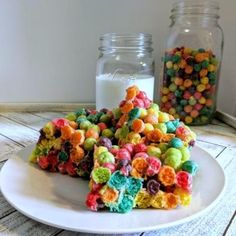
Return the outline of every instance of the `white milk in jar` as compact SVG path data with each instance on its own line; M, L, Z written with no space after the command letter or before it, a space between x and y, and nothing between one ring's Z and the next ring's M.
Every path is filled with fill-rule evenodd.
M154 86L154 77L150 75L143 75L139 74L135 75L121 74L103 74L96 77L96 109L99 110L103 108L106 108L111 109L117 107L122 100L124 100L126 93L126 89L131 86L134 85L138 86L139 89L146 92L148 98L153 100Z

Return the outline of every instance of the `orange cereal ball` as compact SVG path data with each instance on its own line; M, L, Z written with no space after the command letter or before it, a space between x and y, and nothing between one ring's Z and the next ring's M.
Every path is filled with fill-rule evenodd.
M191 87L192 83L192 80L188 79L186 79L183 84L183 86L187 88L190 87Z
M193 118L194 118L198 117L199 113L197 110L193 110L190 112L190 116Z
M201 69L199 73L200 77L204 77L207 76L208 72L208 70L206 69Z
M197 62L201 62L205 60L208 60L209 58L209 54L206 52L201 52L203 53L198 53L195 55L195 59Z
M143 132L145 128L145 124L144 124L143 120L139 119L134 119L132 123L132 126L131 127L134 132L139 133Z
M174 83L178 86L179 86L183 84L183 80L184 79L177 77L174 79Z
M169 111L170 114L173 115L176 113L176 109L174 108L170 108Z
M207 99L205 104L207 104L205 105L209 107L213 105L213 100L211 99Z
M182 69L184 69L187 64L185 60L183 59L182 58L179 64L179 67Z
M176 176L174 168L166 165L165 165L163 166L162 166L158 174L158 180L165 186L170 186L174 184L175 184Z
M191 105L187 105L184 107L184 110L186 113L190 113L192 111L193 107Z
M164 203L163 207L166 209L173 209L177 207L180 202L180 200L179 196L172 193L165 193L164 196Z
M155 129L151 131L146 134L147 139L152 142L160 142L162 139L164 135L159 129Z
M91 138L98 139L99 138L99 134L95 129L91 128L90 128L86 131L85 136L87 138Z
M185 67L185 73L187 74L191 74L193 71L193 67L188 65Z
M70 139L70 138L74 132L74 130L71 126L67 125L66 125L62 127L61 130L61 138L65 140Z
M197 85L197 90L198 92L202 92L206 89L206 85L202 84L198 84L200 85Z
M74 146L78 145L82 145L84 143L85 139L84 130L77 130L71 135L70 140L71 144Z
M149 114L144 118L144 122L147 123L149 123L153 125L153 124L157 124L158 122L158 116L155 114Z
M122 113L129 113L134 107L133 103L131 101L127 101L120 109L121 109Z
M77 163L78 163L82 160L85 155L84 149L77 145L77 146L73 148L70 154L70 158L72 162Z
M129 87L126 91L126 98L124 99L128 100L131 100L135 98L139 91L137 87L135 86L131 86L133 87Z

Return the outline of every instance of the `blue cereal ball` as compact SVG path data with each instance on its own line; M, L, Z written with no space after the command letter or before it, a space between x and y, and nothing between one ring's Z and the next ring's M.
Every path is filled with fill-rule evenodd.
M193 176L196 174L199 168L198 164L195 162L191 160L189 160L183 163L181 168L183 168L181 169L189 173Z
M168 133L174 133L176 131L176 127L173 123L172 121L169 121L164 124L166 124L167 132Z
M169 146L175 148L181 148L183 145L183 143L181 139L174 137L176 138L172 138L169 143Z

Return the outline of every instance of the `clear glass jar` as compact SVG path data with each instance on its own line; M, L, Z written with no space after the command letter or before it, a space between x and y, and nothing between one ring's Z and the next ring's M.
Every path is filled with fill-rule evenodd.
M154 61L152 55L152 35L144 33L126 34L108 33L101 36L100 41L101 41L100 54L97 62L96 85L96 109L99 110L103 108L113 109L119 105L120 101L124 99L127 88L132 85L136 85L146 93L150 99L153 99L154 87Z
M171 13L171 22L168 37L166 41L166 48L165 55L163 59L163 78L160 85L161 110L171 113L175 118L179 118L186 123L190 125L201 125L209 123L212 119L216 108L217 90L219 78L223 47L223 32L218 23L219 15L219 6L217 2L201 0L183 0L174 4Z

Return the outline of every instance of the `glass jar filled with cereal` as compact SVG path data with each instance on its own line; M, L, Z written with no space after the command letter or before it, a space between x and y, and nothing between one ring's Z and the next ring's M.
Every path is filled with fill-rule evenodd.
M179 118L186 123L190 125L203 125L209 123L213 117L216 107L217 91L223 47L223 32L218 23L219 13L219 6L217 2L201 0L197 1L193 0L185 0L177 2L173 5L169 35L167 39L165 55L163 59L164 64L163 69L163 78L160 85L161 90L160 95L162 111L168 112L176 118Z

